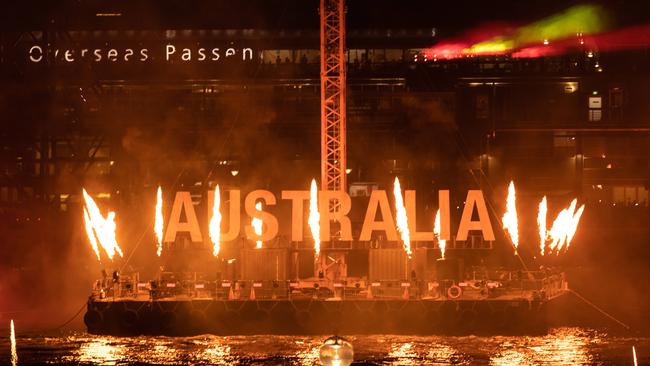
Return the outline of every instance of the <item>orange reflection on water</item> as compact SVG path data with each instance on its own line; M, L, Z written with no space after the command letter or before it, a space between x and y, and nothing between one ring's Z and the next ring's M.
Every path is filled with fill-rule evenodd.
M499 366L520 366L535 365L535 361L531 360L529 355L526 354L527 349L519 349L511 342L505 342L500 345L500 349L498 353L490 358L490 365Z
M431 345L426 356L427 361L432 362L429 364L438 365L457 364L461 362L462 356L457 350L447 345L441 344L431 344Z
M99 337L92 339L87 343L83 343L78 350L78 354L74 361L81 363L93 363L105 365L115 365L123 359L125 352L125 348L123 345L119 345L115 339L111 337Z
M499 350L495 354L490 357L490 365L506 366L548 364L549 365L590 365L594 363L594 358L589 352L589 344L599 342L599 338L585 334L580 329L574 328L561 328L552 331L550 334L540 337L525 337L523 341L519 340L517 342L507 341L502 342L499 346Z
M398 344L392 345L388 357L393 360L392 365L415 365L420 364L417 353L414 351L412 343L408 342L409 343Z
M303 365L314 365L319 364L319 346L311 346L295 353L295 358Z
M588 352L588 347L590 342L589 338L578 329L574 328L561 328L542 338L542 344L536 347L531 347L539 356L543 356L542 361L550 364L565 365L586 365L594 363L593 356ZM591 342L598 342L598 337L591 339Z

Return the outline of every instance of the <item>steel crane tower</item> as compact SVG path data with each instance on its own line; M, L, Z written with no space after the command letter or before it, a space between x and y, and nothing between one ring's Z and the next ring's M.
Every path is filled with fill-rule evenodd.
M321 184L323 190L346 191L346 103L345 16L345 0L320 0L320 54L321 58L320 67L321 93ZM339 204L334 202L329 205L331 211L338 211Z

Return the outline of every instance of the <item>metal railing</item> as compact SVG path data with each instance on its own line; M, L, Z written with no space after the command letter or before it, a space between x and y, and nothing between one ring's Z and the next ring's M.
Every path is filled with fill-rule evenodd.
M137 274L125 275L116 280L108 279L97 281L94 287L92 297L99 300L109 301L118 299L151 300L175 299L182 300L305 300L314 299L334 301L341 300L443 300L447 299L460 300L473 300L506 298L516 299L542 300L555 297L567 291L567 284L563 273L494 271L493 276L484 276L474 271L466 280L386 280L368 281L364 280L334 281L319 279L291 280L207 280L197 276L162 276L157 280L141 283ZM460 288L460 292L455 288L451 294L449 292L452 287Z

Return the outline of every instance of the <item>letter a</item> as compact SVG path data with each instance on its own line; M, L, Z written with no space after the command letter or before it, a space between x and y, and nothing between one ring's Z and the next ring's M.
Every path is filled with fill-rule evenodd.
M384 231L388 241L398 241L398 236L386 193L384 190L374 190L371 194L369 201L367 210L359 240L362 241L370 241L372 231ZM375 217L379 207L382 217L382 221L375 221Z
M482 192L479 190L469 190L467 196L461 220L457 234L456 240L461 241L466 241L470 230L481 230L484 240L492 241L496 239L490 222L489 216ZM472 215L474 210L474 206L476 206L479 220L477 221L472 221Z
M189 232L192 242L202 242L202 236L194 208L191 198L190 192L184 191L176 193L166 233L165 232L164 242L171 242L175 241L178 232ZM185 212L186 222L180 222L181 214L183 210Z

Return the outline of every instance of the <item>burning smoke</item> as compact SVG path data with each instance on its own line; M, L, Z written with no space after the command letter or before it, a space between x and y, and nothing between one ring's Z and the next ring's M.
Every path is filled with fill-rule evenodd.
M309 211L309 215L308 222L314 241L314 248L316 256L316 260L319 256L320 252L320 214L318 210L318 191L317 184L314 178L311 183L310 192Z
M13 318L10 323L10 332L11 354L11 362L12 366L16 366L18 362L16 343L16 340L15 331Z
M255 234L260 235L262 235L263 222L261 219L254 217L251 222L251 226L253 227ZM261 211L262 210L262 206L261 202L258 201L255 205L255 207L257 211ZM262 247L262 241L257 239L256 244L256 249L261 249Z
M84 217L86 221L87 232L93 249L97 248L95 252L99 258L99 252L97 242L103 248L109 258L112 260L116 253L123 257L122 251L117 242L116 235L115 212L109 211L107 216L104 218L95 202L89 194L83 188L83 194L85 203L84 212Z
M438 209L438 210L435 217L434 230L434 234L435 236L438 240L438 244L441 251L441 254L443 260L445 257L446 244L446 240L444 240L440 239L441 224L440 221L440 209Z
M216 185L214 196L214 199L212 211L212 216L210 220L209 227L209 233L211 240L213 244L213 256L217 256L220 251L220 230L222 218L220 211L220 192L219 185ZM261 242L259 242L258 246L262 247L261 246ZM256 206L256 208L261 209L261 207ZM260 232L261 234L261 227ZM257 228L256 231L257 234Z
M539 205L539 208L537 220L539 230L540 244L541 255L545 255L545 246L547 238L547 218L546 220L547 214L547 200L545 195Z
M162 197L162 191L159 185L157 192L157 199L155 211L155 215L154 230L157 240L157 254L160 258L162 252L163 230Z
M515 252L516 254L519 243L518 226L518 221L516 207L516 196L514 183L515 182L511 181L508 190L508 195L506 203L506 211L502 219L502 223L503 227L509 236L511 240L515 247Z
M401 235L401 238L403 242L405 252L410 259L412 253L410 241L410 233L408 223L407 215L403 200L399 179L396 176L394 183L394 191L396 211L396 218L397 228Z

